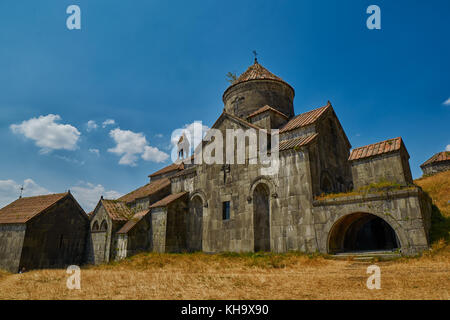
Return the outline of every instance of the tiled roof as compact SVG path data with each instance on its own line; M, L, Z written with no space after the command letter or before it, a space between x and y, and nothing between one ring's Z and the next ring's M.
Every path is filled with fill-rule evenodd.
M421 167L434 163L445 161L450 161L450 151L442 151L444 152L440 152L434 155L429 159L422 164Z
M105 209L112 220L121 221L125 221L129 220L132 216L133 215L131 211L126 205L125 203L117 200L112 200L102 199L101 201Z
M369 157L387 153L396 151L400 150L403 143L401 137L391 139L376 143L361 147L353 149L348 160L351 161Z
M308 112L298 115L292 119L287 123L280 129L280 133L286 132L289 131L305 126L312 124L318 120L321 116L323 114L330 108L331 108L331 104L329 102L327 105Z
M150 208L163 207L164 207L176 200L188 193L186 192L182 192L180 193L172 194L167 196L161 200L151 205Z
M225 90L224 95L231 88L240 83L255 80L272 80L281 82L287 85L294 91L294 90L289 84L279 77L275 75L258 63L256 58L254 64L252 65L233 82L232 85Z
M144 210L138 212L128 221L117 231L117 234L125 234L129 232L138 222L142 220L142 218L150 211L148 210Z
M304 136L290 139L288 140L280 141L279 150L281 151L300 147L308 144L314 140L318 135L319 134L315 133L313 134L308 136Z
M70 194L68 193L60 193L58 194L54 194L20 198L6 206L0 209L0 224L26 223L26 222L39 214L47 209L60 200Z
M117 200L126 202L127 203L134 201L136 199L141 198L152 195L153 194L170 185L170 180L167 178L162 178L164 179L159 179L151 182L117 199Z
M267 105L266 105L261 108L257 110L248 116L247 118L250 118L262 113L266 111L272 111L286 118L288 118L288 116L281 112Z
M180 162L182 163L176 164L178 163L172 163L172 164L161 169L149 175L149 177L153 177L167 173L178 170L183 170L184 168L184 163Z
M261 65L255 60L254 64L252 65L233 82L233 84L236 84L242 82L253 80L260 80L267 79L281 81L285 82L280 78L269 71Z

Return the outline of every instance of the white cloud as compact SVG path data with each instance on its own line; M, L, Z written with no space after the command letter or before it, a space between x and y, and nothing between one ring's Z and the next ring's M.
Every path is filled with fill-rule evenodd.
M450 97L445 101L444 100L443 105L450 106Z
M147 161L151 161L159 163L164 161L168 159L169 155L168 154L164 152L159 150L158 148L149 146L145 146L144 149L144 153L142 154L142 158Z
M115 120L113 119L109 119L105 120L102 124L103 129L104 128L109 125L113 125L115 124Z
M450 151L450 144L447 145L445 150L448 151Z
M38 118L33 118L24 121L20 124L13 124L9 127L14 133L23 135L27 138L35 141L36 145L41 148L40 153L47 153L53 150L61 149L70 150L75 150L77 147L77 143L81 133L73 125L55 123L62 118L58 115L50 114L46 116L41 116Z
M87 129L85 129L89 132L98 128L98 127L97 123L93 120L89 120L87 123Z
M11 179L6 180L0 180L0 208L5 206L13 201L18 199L20 194L20 189L23 185L24 190L23 191L23 195L24 197L40 195L49 194L50 192L45 188L37 184L31 179L25 179L23 183L24 184L20 184Z
M147 161L162 162L170 156L154 147L149 146L145 136L141 133L136 133L129 130L122 130L119 128L115 129L110 131L109 135L113 138L116 143L116 147L108 149L108 152L114 153L120 156L119 164L132 166L136 166L136 162L140 156Z
M71 193L80 204L87 213L93 210L100 199L101 196L103 195L105 199L115 199L119 198L122 194L116 191L112 190L107 191L103 185L99 184L96 185L88 182L80 182L80 184L76 186L72 186L70 189Z
M89 152L93 153L98 156L100 155L99 149L92 148L88 150L90 151Z

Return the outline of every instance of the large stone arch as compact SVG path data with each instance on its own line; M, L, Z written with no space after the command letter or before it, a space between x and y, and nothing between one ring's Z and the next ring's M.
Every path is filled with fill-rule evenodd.
M397 248L403 251L407 251L410 245L408 238L404 231L401 227L399 223L387 215L382 215L377 213L360 211L362 212L353 212L337 217L329 226L326 231L327 236L325 245L327 252L331 254L339 251L338 248L345 249L343 246L347 236L351 228L358 227L358 222L361 229L364 226L366 222L375 221L381 221L389 227L395 235L398 244ZM375 249L379 251L384 249ZM358 232L354 230L350 232Z

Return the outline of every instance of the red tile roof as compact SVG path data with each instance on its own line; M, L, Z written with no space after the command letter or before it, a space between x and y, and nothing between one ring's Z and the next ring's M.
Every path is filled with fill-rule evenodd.
M127 221L117 232L117 234L125 234L129 232L139 221L141 221L144 216L148 213L149 213L149 210L145 210L137 212L129 221Z
M149 175L150 178L167 173L174 171L179 171L184 169L184 163L180 162L182 163L176 164L178 163L173 163Z
M182 193L178 193L169 195L161 200L151 205L150 208L163 207L164 207L176 200L183 196L187 194L187 192L180 192Z
M130 209L129 209L125 203L117 200L112 200L102 199L101 202L103 205L106 211L112 220L119 221L125 221L129 220L132 216L133 214Z
M261 108L257 110L248 116L246 117L249 118L250 118L267 111L271 111L276 113L286 118L288 118L288 116L281 112L267 105L266 105Z
M167 178L162 178L164 179L159 179L151 182L117 199L117 200L122 201L128 203L132 202L137 199L149 196L169 186L171 181Z
M308 112L298 115L292 119L287 123L280 129L280 133L286 132L302 127L312 124L318 120L329 108L332 108L330 103L327 104L327 105Z
M252 65L233 82L232 85L225 90L224 95L231 88L240 83L255 80L272 80L281 82L287 85L294 91L294 90L289 84L279 77L275 75L258 63L256 59L253 65Z
M315 133L314 134L307 136L303 136L282 141L280 141L279 150L281 151L296 148L307 145L308 144L314 140L318 135L319 134Z
M392 152L400 150L403 144L401 137L391 139L376 143L361 147L353 149L348 160L351 161L361 159L378 155Z
M421 167L426 166L430 164L445 161L450 161L450 151L445 151L437 153L436 154L422 164Z
M253 80L257 80L268 79L272 80L283 81L281 78L275 75L261 65L255 60L254 64L249 67L245 72L241 74L233 84Z
M54 194L20 198L6 206L0 209L0 224L25 223L31 219L44 211L53 205L60 200L64 198L70 194L68 193L61 193L57 194Z

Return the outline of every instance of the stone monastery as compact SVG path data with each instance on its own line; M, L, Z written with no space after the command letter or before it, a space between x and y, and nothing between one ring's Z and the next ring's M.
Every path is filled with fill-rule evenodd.
M330 102L319 108L295 116L293 103L295 92L289 84L266 69L255 59L254 63L227 88L223 95L224 110L212 127L225 133L226 129L263 130L270 136L271 129L279 129L279 170L273 175L262 174L263 164L250 164L247 156L245 164L216 164L196 163L181 146L181 160L149 175L149 183L115 200L101 199L87 221L79 219L79 224L86 224L86 239L76 239L67 249L78 253L76 244L84 243L84 262L98 264L127 257L141 251L169 252L202 251L212 253L228 251L237 252L268 251L279 252L296 251L338 254L351 252L386 251L412 255L428 248L431 207L430 198L413 184L409 163L409 154L401 137L396 138L353 149ZM1 219L8 206L0 210L0 251L6 241L12 241L14 232L22 232L25 239L29 233L28 222L21 229L17 223L13 226ZM63 237L61 241L53 244L63 246L71 241ZM373 185L396 186L373 190ZM21 267L20 258L13 268ZM20 241L16 239L16 245L20 248Z

